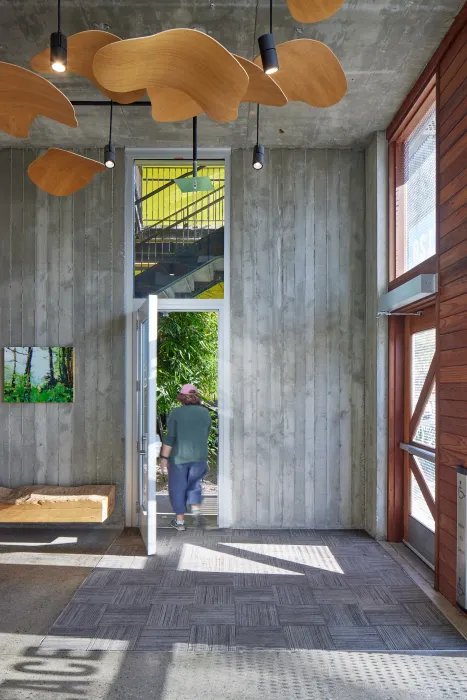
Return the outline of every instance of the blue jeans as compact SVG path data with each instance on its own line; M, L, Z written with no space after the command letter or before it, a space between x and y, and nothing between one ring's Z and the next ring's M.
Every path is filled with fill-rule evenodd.
M176 464L170 463L169 468L169 492L171 504L175 514L185 514L188 505L194 505L201 504L202 500L202 488L201 483L202 479L207 472L207 463L203 461L201 462L193 462L181 464Z

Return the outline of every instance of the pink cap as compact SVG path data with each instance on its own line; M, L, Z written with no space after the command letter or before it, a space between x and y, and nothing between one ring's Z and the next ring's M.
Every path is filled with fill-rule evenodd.
M179 394L184 394L184 395L188 394L192 392L197 392L198 391L196 387L192 384L187 384L181 387Z

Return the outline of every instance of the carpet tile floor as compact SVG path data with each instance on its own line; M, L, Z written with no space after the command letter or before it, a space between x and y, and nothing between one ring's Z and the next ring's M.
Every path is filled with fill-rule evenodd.
M161 530L158 536L158 555L146 558L141 540L136 530L126 530L108 550L55 622L42 643L43 648L155 652L178 651L340 650L359 651L467 651L467 642L384 548L360 531L250 531L193 530L182 533Z

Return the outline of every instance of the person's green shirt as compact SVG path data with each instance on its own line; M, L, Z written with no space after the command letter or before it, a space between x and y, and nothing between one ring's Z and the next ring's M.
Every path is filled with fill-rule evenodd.
M181 464L192 462L208 461L208 439L211 427L211 417L208 409L200 405L186 405L175 408L169 415L167 425L167 431L162 443L172 447L170 458L175 464Z

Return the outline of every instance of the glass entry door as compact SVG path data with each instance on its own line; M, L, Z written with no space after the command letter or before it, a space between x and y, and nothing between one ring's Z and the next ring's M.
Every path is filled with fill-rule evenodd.
M436 430L436 331L434 323L434 307L430 307L420 316L408 317L406 323L406 349L405 356L406 368L404 424L404 442L400 444L404 452L405 494L404 505L404 540L433 567L435 560L435 503L436 495L435 480Z
M156 382L157 372L157 296L149 296L136 313L136 338L137 376L136 387L137 409L137 439L138 487L139 491L138 502L138 525L145 543L148 556L156 553L156 480L157 460L160 450L160 441L157 432Z

